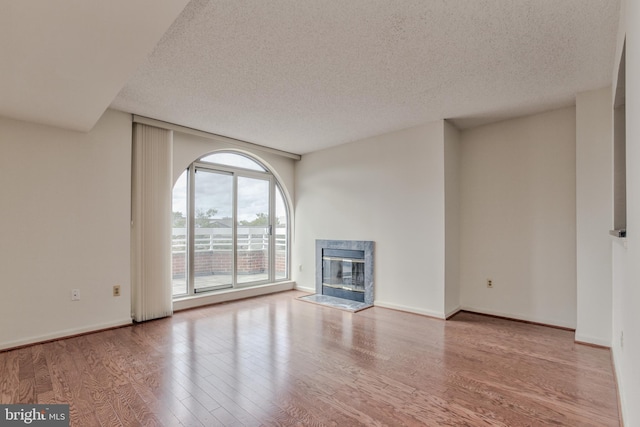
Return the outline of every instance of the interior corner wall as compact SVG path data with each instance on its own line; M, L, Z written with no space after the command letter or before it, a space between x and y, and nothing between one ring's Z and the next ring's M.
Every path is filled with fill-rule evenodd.
M612 350L625 426L640 426L640 383L640 286L640 216L640 122L638 118L640 114L640 3L636 1L623 0L621 4L619 38L618 36L616 64L612 64L614 83L617 79L617 66L626 34L626 161L627 229L626 245L617 241L613 243L613 305Z
M444 317L444 187L444 167L443 120L362 140L304 155L296 165L296 225L293 266L294 278L298 288L313 292L315 287L315 239L348 240L375 240L375 305L382 306L440 317Z
M460 196L459 192L460 162L460 132L452 124L444 121L444 151L445 173L445 313L447 317L457 312L460 308Z
M460 271L462 309L571 328L576 327L576 251L575 184L575 108L571 107L465 130L461 133L460 230L461 234ZM493 288L487 288L487 278L492 280Z
M577 320L575 336L577 341L606 346L611 346L612 310L612 271L611 238L608 232L613 226L613 147L612 96L611 87L581 93L576 96L576 247L577 277Z
M0 198L2 202L2 238L0 242L0 270L2 274L2 296L0 300L0 348L7 348L84 332L131 323L130 276L130 184L132 127L130 115L108 109L89 133L74 132L0 117ZM80 289L81 301L71 301L71 289ZM112 297L112 286L121 284L121 297Z

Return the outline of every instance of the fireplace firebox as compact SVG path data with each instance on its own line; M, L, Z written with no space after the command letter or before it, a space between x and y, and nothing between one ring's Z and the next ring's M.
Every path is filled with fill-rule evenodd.
M322 294L362 302L364 302L365 284L365 253L361 250L352 250L324 248L322 251Z

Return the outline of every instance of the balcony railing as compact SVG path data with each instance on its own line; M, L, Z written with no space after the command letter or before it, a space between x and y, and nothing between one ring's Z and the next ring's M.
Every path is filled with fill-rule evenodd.
M233 240L232 229L228 228L196 228L194 234L194 248L196 252L215 251L227 251L232 249ZM264 227L237 227L237 251L244 251L267 250L269 239L268 229ZM186 228L173 228L172 235L172 254L184 253L186 249ZM275 241L276 251L282 251L286 250L286 228L279 228L275 227Z

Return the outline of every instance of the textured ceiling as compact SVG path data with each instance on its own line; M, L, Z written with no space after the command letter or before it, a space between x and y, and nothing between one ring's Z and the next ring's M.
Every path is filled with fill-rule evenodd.
M87 131L91 129L136 69L145 59L187 3L187 0L138 0L134 2L126 0L90 1L84 0L2 0L0 4L0 115L74 130ZM154 12L151 17L147 13L151 8Z
M0 66L0 114L85 130L111 101L114 108L300 154L446 117L463 127L573 104L577 92L606 86L611 83L619 0L371 0L327 1L191 0L148 57L156 40L177 14L186 0L140 1L112 0L105 2L31 0L23 2L3 2L0 8L0 44L2 55Z
M114 108L300 154L442 118L450 118L459 128L574 104L575 93L611 84L619 4L618 0L403 0L295 1L291 0L257 1L218 1L192 0L147 60L112 103Z

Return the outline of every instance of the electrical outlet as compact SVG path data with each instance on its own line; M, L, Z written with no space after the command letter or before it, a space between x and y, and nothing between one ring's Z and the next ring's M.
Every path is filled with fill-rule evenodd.
M624 340L623 331L621 331L620 338L620 347L623 348L624 346Z
M74 301L79 301L80 299L80 290L78 289L72 289L71 292L71 300Z
M487 288L493 288L493 286L492 279L487 279Z
M303 271L303 266L301 263L299 266L299 271Z
M116 297L121 295L120 286L121 285L114 285L113 288L113 296Z

